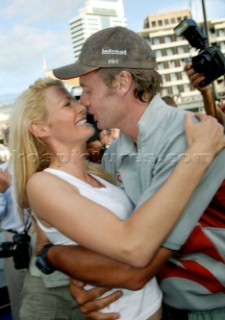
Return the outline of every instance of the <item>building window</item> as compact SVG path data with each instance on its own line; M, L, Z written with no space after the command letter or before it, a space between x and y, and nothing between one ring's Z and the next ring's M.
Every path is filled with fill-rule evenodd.
M169 24L169 20L167 19L165 19L164 22L165 25L168 25Z
M171 48L167 48L166 50L166 54L170 56L173 55L173 49Z
M167 96L168 94L168 90L165 88L164 87L161 91L161 96Z
M179 90L178 86L172 86L173 95L178 95L179 94Z
M189 84L185 84L183 85L184 91L185 92L189 92L190 90L190 85Z
M149 25L149 21L147 17L144 22L144 29L151 27Z
M171 37L169 36L165 36L164 39L165 44L166 43L170 43L171 41Z
M157 58L162 57L162 51L160 50L156 50L155 53Z
M176 22L175 18L171 18L171 24L175 24Z
M170 75L171 81L177 81L177 77L175 73L171 73Z
M157 36L157 38L153 38L152 42L153 40L153 44L158 45L156 44L160 44L160 40Z
M158 70L164 70L164 64L161 62L157 64L158 68Z
M225 49L225 42L224 41L220 43L220 47L221 49Z
M187 74L185 73L187 72L183 72L181 73L182 77L183 80L187 80L188 78Z
M169 68L175 68L176 66L175 61L169 61Z
M102 29L109 28L110 26L110 21L108 17L101 17L101 25Z
M151 25L153 26L151 27L156 27L156 21L152 21Z
M218 32L220 37L223 37L225 34L225 30L224 29L220 29L219 32Z
M163 25L162 20L158 20L158 26L162 26Z
M177 49L179 54L183 54L185 52L184 47L178 47Z

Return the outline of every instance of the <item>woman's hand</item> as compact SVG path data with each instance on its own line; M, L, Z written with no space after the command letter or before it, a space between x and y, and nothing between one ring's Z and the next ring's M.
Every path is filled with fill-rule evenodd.
M205 154L211 157L213 157L225 147L225 143L224 130L223 126L212 116L208 116L202 113L198 113L194 115L196 117L201 121L197 123L193 123L193 114L188 112L185 116L185 127L186 137L187 143L189 147L196 146L196 150L198 150L199 154Z

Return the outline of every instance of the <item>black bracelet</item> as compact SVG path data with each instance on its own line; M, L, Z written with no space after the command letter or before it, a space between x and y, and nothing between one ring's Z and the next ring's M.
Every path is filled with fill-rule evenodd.
M48 275L52 273L56 270L47 260L46 258L47 252L53 245L54 247L54 245L50 243L51 244L47 244L44 246L43 247L39 253L36 258L36 265L40 271L41 270L44 274Z

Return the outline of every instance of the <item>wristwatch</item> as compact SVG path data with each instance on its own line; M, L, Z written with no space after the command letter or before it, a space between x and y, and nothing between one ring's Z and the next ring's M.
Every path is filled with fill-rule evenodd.
M36 258L36 265L44 274L48 275L53 273L56 269L47 261L46 256L48 249L55 245L51 244L47 244L43 246L43 247L39 253Z

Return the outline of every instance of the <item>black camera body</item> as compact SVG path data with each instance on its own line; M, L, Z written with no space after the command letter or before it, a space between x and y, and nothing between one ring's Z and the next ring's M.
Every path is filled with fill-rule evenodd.
M28 267L30 258L29 252L30 238L29 234L26 232L22 232L24 233L18 233L13 236L13 241L11 242L4 242L0 243L0 258L2 258L13 257L15 269L23 269Z
M219 46L215 45L209 46L207 43L207 37L197 25L194 20L186 18L179 23L179 25L174 28L174 33L178 36L183 35L193 48L194 47L200 49L198 55L192 58L192 65L195 70L196 71L204 74L205 79L199 83L199 87L203 87L209 84L216 79L225 74L225 57L221 51Z

